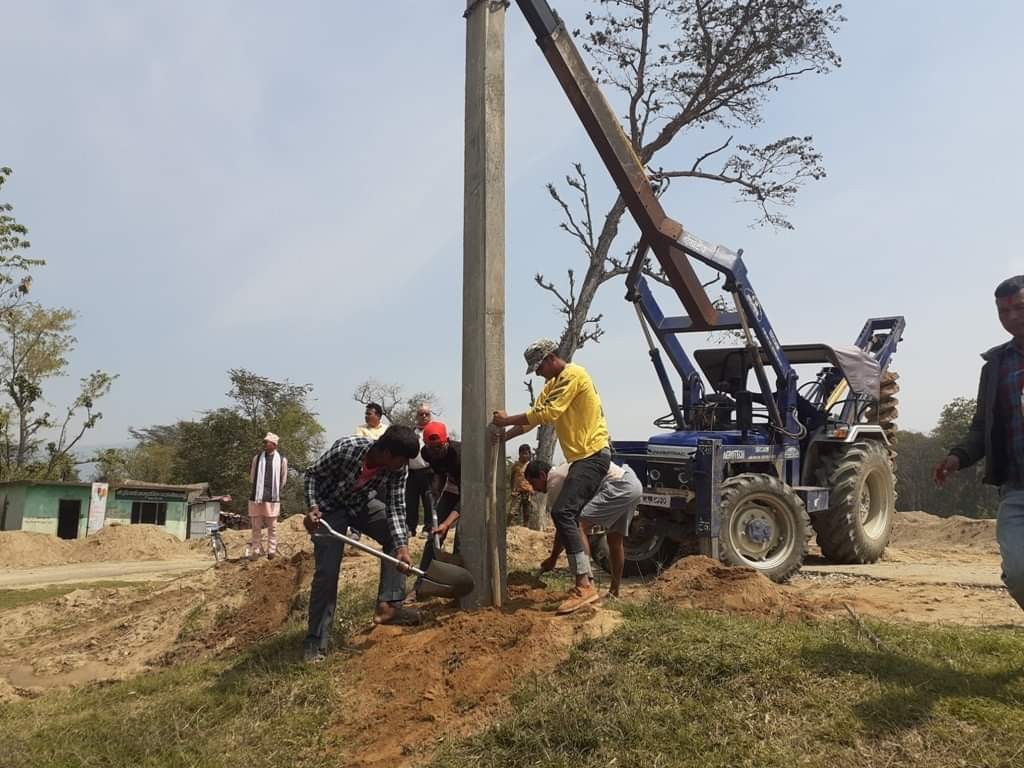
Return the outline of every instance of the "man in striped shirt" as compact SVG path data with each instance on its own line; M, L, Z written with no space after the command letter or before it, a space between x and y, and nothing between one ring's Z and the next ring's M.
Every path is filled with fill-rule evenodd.
M399 559L406 566L411 565L407 538L405 492L408 460L419 452L419 441L411 428L391 425L377 441L362 437L339 438L306 472L305 493L307 506L306 527L314 535L320 519L324 519L336 530L357 529L380 543L386 552ZM313 535L315 568L310 595L308 632L305 643L305 660L315 662L324 659L335 612L343 543L331 536ZM405 577L397 566L382 561L374 622L384 624L418 624L418 614L402 606L405 595Z

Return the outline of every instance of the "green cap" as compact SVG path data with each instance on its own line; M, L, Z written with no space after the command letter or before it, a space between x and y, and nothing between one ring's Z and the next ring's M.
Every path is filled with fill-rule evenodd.
M557 351L558 347L557 343L550 339L545 338L541 338L529 345L524 353L524 357L527 363L527 374L535 373L538 366L544 359L548 355Z

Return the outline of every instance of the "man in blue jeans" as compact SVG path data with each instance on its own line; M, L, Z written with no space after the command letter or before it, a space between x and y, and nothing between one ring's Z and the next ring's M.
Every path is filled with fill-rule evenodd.
M376 441L363 437L346 437L338 440L306 470L305 492L307 507L305 526L313 536L315 565L310 594L308 631L303 655L308 662L319 662L325 658L333 625L343 547L342 541L317 532L320 519L326 520L335 530L356 529L381 544L386 552L399 560L401 567L382 561L374 623L407 625L419 622L418 614L402 606L405 595L405 575L411 562L408 549L405 501L405 486L408 460L419 453L419 439L409 427L391 425Z
M1000 503L997 519L997 538L1002 558L1003 580L1013 598L1024 608L1024 274L1004 280L995 290L995 299L1000 322L1013 339L984 353L976 410L968 433L933 470L934 481L941 487L949 475L974 464L983 458L987 461L984 482L1000 487Z

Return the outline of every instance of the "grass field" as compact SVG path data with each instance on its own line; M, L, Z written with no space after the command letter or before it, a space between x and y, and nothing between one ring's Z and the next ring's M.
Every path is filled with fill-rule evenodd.
M789 623L719 616L649 603L623 606L624 624L609 637L584 643L556 673L540 679L525 675L506 716L469 739L441 741L432 763L438 768L497 766L861 766L1024 766L1024 633L1012 630L939 629L847 622ZM353 657L344 647L324 664L312 667L301 664L301 629L297 626L234 657L186 664L133 679L0 706L4 767L54 766L211 766L346 766L345 734L326 736L346 701L360 694L347 670ZM369 593L349 594L338 607L341 638L367 622L372 605Z

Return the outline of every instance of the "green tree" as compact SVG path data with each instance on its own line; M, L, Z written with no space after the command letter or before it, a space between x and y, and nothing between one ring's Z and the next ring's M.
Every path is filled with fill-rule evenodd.
M0 348L0 383L9 401L0 413L3 443L0 447L0 467L5 478L30 477L49 479L70 478L75 460L72 452L87 430L95 427L103 414L95 409L97 402L109 392L116 377L98 370L82 379L78 395L58 416L45 409L44 386L46 381L67 374L67 356L74 348L77 339L71 333L76 315L69 309L46 309L36 304L9 307L0 316L0 333L4 334Z
M998 507L998 497L994 488L983 484L984 466L984 460L973 467L961 471L949 479L943 493L947 500L949 514L958 514L970 517L994 517ZM941 449L935 458L936 462L966 436L976 409L976 399L960 397L946 404L941 411L938 423L932 434Z
M45 265L45 261L28 257L26 253L31 246L31 242L27 239L28 229L17 221L13 214L13 204L0 201L0 316L9 308L17 305L29 291L32 280L30 272L32 267ZM0 190L12 174L12 169L8 167L0 167Z
M128 451L110 451L98 456L98 473L114 477L123 472L134 479L181 483L209 482L213 493L232 495L232 508L243 513L251 490L249 472L251 460L261 448L261 441L266 432L271 431L280 436L280 450L288 459L292 474L282 496L282 514L288 514L303 510L304 502L300 472L311 464L323 449L323 429L310 406L312 386L268 379L244 369L232 369L228 373L231 384L228 394L232 405L205 412L200 419L129 430L137 445ZM154 476L139 476L143 471Z
M177 446L173 443L153 442L155 443L140 443L128 449L106 449L96 454L93 459L96 464L95 480L104 482L117 482L130 479L161 483L176 483L175 467L177 455Z
M936 427L927 435L918 432L902 431L898 433L896 468L898 500L898 509L905 511L924 511L943 517L958 515L977 518L994 517L998 506L997 494L994 488L983 484L983 463L962 471L951 477L943 489L937 488L932 478L933 467L966 435L975 410L975 400L968 398L956 398L943 407Z
M910 431L898 431L897 436L897 444L898 455L895 463L897 484L897 508L902 511L927 511L933 514L939 514L948 507L949 501L935 485L932 479L932 469L935 463L944 454L941 445L937 438L923 433Z

